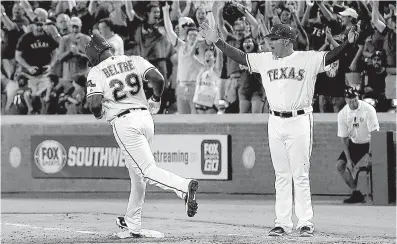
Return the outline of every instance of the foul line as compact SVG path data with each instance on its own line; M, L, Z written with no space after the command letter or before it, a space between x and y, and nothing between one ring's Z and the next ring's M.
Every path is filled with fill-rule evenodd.
M10 223L4 222L6 223L0 223L3 225L13 226L17 227L35 229L39 229L53 231L65 231L78 233L85 234L102 234L104 233L90 231L76 230L65 228L61 228L43 227L38 226L23 224L14 223Z

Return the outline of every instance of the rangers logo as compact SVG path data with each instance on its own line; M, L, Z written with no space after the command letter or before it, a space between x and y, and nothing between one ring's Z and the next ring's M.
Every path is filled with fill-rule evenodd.
M203 174L212 175L219 175L221 171L221 145L220 141L216 140L204 140L201 144L201 148L202 160L201 169Z
M34 159L37 166L41 171L47 174L54 174L60 172L66 164L66 151L63 145L57 141L51 140L47 140L40 143L36 148L34 154Z

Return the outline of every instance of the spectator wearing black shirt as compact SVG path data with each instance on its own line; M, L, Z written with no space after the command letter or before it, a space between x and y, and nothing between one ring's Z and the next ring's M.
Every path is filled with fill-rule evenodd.
M29 24L29 20L24 16L24 11L20 3L15 2L13 6L12 11L13 16L12 20L8 17L2 4L1 7L1 15L2 30L4 31L4 35L3 44L1 56L3 68L8 79L13 79L12 75L14 74L16 65L15 58L15 52L17 43L19 39L26 31Z
M29 80L28 85L32 90L32 97L39 96L38 91L46 88L49 81L47 76L57 61L56 55L56 51L58 44L53 38L46 33L43 28L44 22L41 18L36 18L33 24L33 31L25 34L19 39L16 50L16 60L20 66L20 71L28 74L35 78Z
M76 2L76 6L73 8L72 12L72 16L78 17L80 18L82 23L81 32L82 33L86 35L88 35L91 33L93 26L94 22L94 18L90 13L88 10L87 5L87 1L81 0L80 0Z
M362 68L362 65L360 65L361 58L364 48L365 41L366 37L360 35L358 39L357 44L355 44L353 48L349 48L343 57L344 58L340 58L340 66L346 69L344 71L347 85L352 86L361 86L361 81L360 68ZM334 37L335 40L342 42L347 40L347 35L350 30L353 26L357 24L358 14L353 8L347 8L343 11L338 13L340 17L341 21L341 27L346 28L342 32Z
M319 50L324 43L326 27L329 27L335 31L337 31L334 24L337 24L336 19L332 19L328 20L326 16L318 6L317 4L313 5L308 5L302 19L302 24L305 28L309 36L309 50ZM321 4L329 13L329 18L333 17L331 14L331 6L327 4ZM312 11L317 9L315 17L310 19Z
M317 80L315 86L316 92L319 96L319 109L321 113L332 112L338 113L342 109L345 104L344 94L345 84L345 75L343 71L345 69L341 65L340 59L327 66L326 71L317 75ZM325 32L326 36L324 45L318 51L324 51L331 50L339 46L339 43L333 39L330 28L327 27Z
M132 17L129 13L133 13L132 4L127 4L127 14L129 14L128 28L135 31L130 34L130 39L134 41L133 47L131 53L134 55L139 55L147 60L159 70L166 80L165 88L168 88L170 84L169 79L172 73L171 58L176 52L171 43L167 38L164 27L160 27L161 14L160 5L154 2L145 6L144 17L142 21L135 13ZM152 91L146 90L146 95L150 96Z
M377 104L376 109L379 112L387 112L387 100L385 95L386 83L385 79L387 75L385 64L386 64L385 56L382 51L376 51L371 58L372 64L367 68L365 72L364 89L364 97L373 98L377 100Z

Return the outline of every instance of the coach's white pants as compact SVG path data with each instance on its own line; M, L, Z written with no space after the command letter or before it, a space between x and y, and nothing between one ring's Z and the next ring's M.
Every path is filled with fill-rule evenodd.
M309 178L310 158L312 147L313 117L310 113L290 118L283 118L270 115L268 124L269 144L271 156L276 178L275 183L276 194L275 213L276 213L275 226L279 226L284 228L288 232L292 231L293 226L292 217L292 209L293 205L292 190L294 185L295 207L295 212L298 219L297 229L303 226L313 226L312 220L313 216Z
M157 167L151 149L151 145L154 134L154 125L151 114L146 110L133 110L131 113L115 119L111 123L115 138L119 146L126 157L126 163L131 181L131 190L125 218L127 224L130 229L138 232L141 227L141 215L142 207L144 202L146 183L153 184L165 190L173 190L180 198L184 199L188 190L188 185L190 181L175 174Z

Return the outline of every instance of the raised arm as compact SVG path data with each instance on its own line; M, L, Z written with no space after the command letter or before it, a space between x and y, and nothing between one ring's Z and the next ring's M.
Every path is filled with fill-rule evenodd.
M224 54L238 63L243 65L248 66L246 58L247 54L236 48L228 44L218 36L217 31L211 28L207 23L204 23L200 25L200 32L203 37L208 40L214 43Z
M5 28L9 31L15 28L18 28L18 26L8 17L6 13L3 5L0 6L1 8L1 21L4 25Z
M32 22L36 16L33 11L32 7L28 1L29 0L21 0L20 3L22 4L22 8L23 8L26 14L29 18Z
M178 2L178 6L180 13L180 15L184 17L188 17L188 16L190 12L192 3L191 0L186 0L186 5L183 11L180 11L179 1L176 2Z
M96 5L95 0L90 0L88 7L88 10L89 14L93 16L95 11L95 7L97 7L97 3Z
M296 12L297 12L297 16L300 18L302 18L304 16L305 10L305 1L298 1L298 8Z
M329 21L335 21L336 19L336 18L325 6L323 2L318 1L315 3L317 3L320 9L323 14L327 19Z
M337 47L327 53L325 57L325 66L326 66L334 62L339 59L342 55L346 53L346 52L349 48L353 48L353 43L357 40L358 36L358 33L356 32L356 28L354 25L350 30L348 34L348 40L343 43Z
M298 38L300 42L306 46L306 50L309 50L309 38L306 32L301 24L299 19L297 15L296 14L295 10L291 7L290 6L290 10L294 21L295 21L297 28L299 32Z
M309 26L309 22L310 12L312 7L313 6L308 4L303 16L301 23L303 26L307 27Z
M251 26L251 33L254 38L257 38L259 34L259 24L253 15L249 12L247 8L243 5L239 3L237 3L236 6L239 11L244 15Z
M385 23L381 21L381 17L379 11L379 2L377 1L373 1L372 10L372 18L371 20L372 22L379 32L383 32L386 27L386 25Z
M227 30L225 27L224 19L223 18L223 14L222 10L223 10L224 3L219 1L214 1L212 8L212 12L214 13L215 22L218 30L223 38L225 39L229 36L231 35Z
M183 42L183 41L180 40L174 31L173 28L170 17L169 10L170 8L167 2L166 5L162 7L163 12L164 24L167 35L168 40L172 43L172 45L176 47L183 43ZM182 42L182 43L178 43L181 42Z

